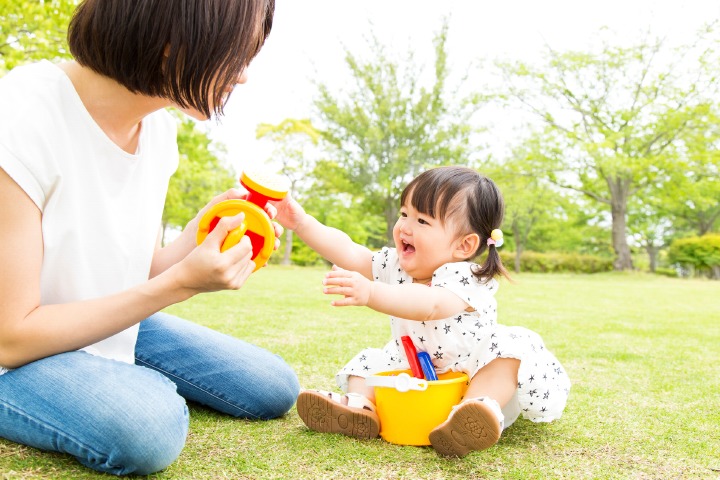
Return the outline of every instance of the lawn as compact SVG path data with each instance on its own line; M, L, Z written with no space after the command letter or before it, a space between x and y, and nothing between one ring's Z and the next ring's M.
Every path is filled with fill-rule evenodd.
M432 448L399 446L381 440L361 441L339 435L319 434L306 429L294 409L282 419L260 422L233 419L192 404L191 428L186 449L170 468L148 478L177 479L351 478L356 479L586 478L601 479L652 478L720 478L720 282L674 279L637 274L612 274L590 275L517 275L514 283L504 282L498 294L500 323L523 326L536 330L565 366L573 382L568 406L561 420L548 424L535 424L522 419L505 432L497 446L461 459L441 459ZM319 291L324 270L274 266L256 272L241 291L203 295L166 310L258 344L282 355L296 370L303 387L333 389L335 371L363 347L384 345L390 332L385 316L363 308L333 308ZM0 479L90 479L114 477L92 473L67 456L42 452L0 440Z

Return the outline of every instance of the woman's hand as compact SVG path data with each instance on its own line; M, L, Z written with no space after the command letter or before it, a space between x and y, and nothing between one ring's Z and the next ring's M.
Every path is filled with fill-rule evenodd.
M323 293L331 295L343 295L343 299L331 301L331 305L336 306L367 306L373 289L373 282L357 272L342 269L334 265L331 271L327 273L323 282L324 288Z
M251 259L253 254L250 240L246 235L234 246L221 253L221 248L225 239L230 232L241 225L245 216L244 212L234 216L222 217L214 229L210 232L201 245L197 246L180 262L175 266L177 278L181 286L197 293L225 290L235 290L240 288L255 269L255 264Z
M183 235L187 233L194 240L196 237L199 223L207 211L215 205L225 200L240 199L245 199L247 196L247 192L241 189L236 188L232 188L216 196L207 203L186 226L183 231Z

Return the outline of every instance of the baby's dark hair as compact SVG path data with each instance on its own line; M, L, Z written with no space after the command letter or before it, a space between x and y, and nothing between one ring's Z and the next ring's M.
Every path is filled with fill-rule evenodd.
M405 205L408 198L413 208L419 212L439 220L444 224L451 218L457 223L460 235L474 233L478 235L480 240L478 248L467 260L471 260L488 250L487 260L472 272L478 280L486 282L498 275L502 275L509 278L507 271L503 265L495 245L488 246L487 242L493 230L501 226L504 214L504 202L501 192L492 180L467 167L453 166L445 166L427 170L415 178L406 186L401 195L401 205Z

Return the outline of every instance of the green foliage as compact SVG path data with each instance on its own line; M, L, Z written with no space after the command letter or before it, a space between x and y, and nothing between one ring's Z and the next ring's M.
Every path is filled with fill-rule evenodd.
M218 194L231 188L237 184L234 172L223 164L211 148L211 141L205 133L198 130L196 122L186 117L181 119L178 114L178 146L180 154L179 165L177 170L170 180L162 220L164 229L184 227L211 198Z
M396 220L400 193L409 180L430 166L454 163L465 164L474 163L474 152L470 147L472 130L469 118L480 106L480 97L475 94L451 104L451 99L457 99L456 91L448 86L449 69L447 54L447 20L434 40L435 60L431 86L421 86L420 79L426 77L422 68L415 64L412 53L401 63L388 57L383 46L373 37L371 41L372 56L368 59L361 59L348 51L345 58L354 82L348 91L336 93L325 83L317 83L319 92L315 105L323 141L333 162L341 168L333 171L333 175L344 177L348 190L363 206L365 215L373 215L383 219L386 225L386 241L390 241L392 226Z
M16 66L41 59L53 60L70 58L66 40L67 25L77 4L77 0L0 0L0 77Z
M659 267L657 268L656 268L654 273L660 275L673 278L678 277L678 273L676 269L664 267Z
M720 234L714 233L705 235L698 237L692 237L675 240L670 246L668 254L668 258L671 263L676 263L686 267L690 267L694 269L698 272L709 272L716 279L720 279Z
M528 273L594 273L607 272L613 270L613 263L611 257L573 253L544 253L529 251L524 251L520 257L520 271ZM515 257L515 252L500 250L501 259L506 266L514 265Z
M637 216L648 215L648 208L631 210L630 200L639 195L655 195L672 184L672 179L697 169L699 163L697 153L708 148L716 149L717 136L713 136L717 122L714 114L720 79L715 73L718 28L707 28L694 43L672 50L661 41L645 41L631 47L619 47L606 38L597 52L559 52L548 50L544 65L536 66L523 63L499 62L498 66L507 81L500 87L496 96L533 114L539 123L526 140L524 166L527 175L535 175L562 187L575 191L600 204L612 218L612 243L616 254L615 269L632 269L627 223L629 214ZM717 209L718 181L709 180L696 198L695 204L712 213ZM688 187L696 179L688 175L688 181L680 183L682 189Z

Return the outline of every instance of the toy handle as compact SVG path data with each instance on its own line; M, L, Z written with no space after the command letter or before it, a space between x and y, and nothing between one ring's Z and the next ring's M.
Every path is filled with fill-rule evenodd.
M429 353L427 352L418 352L417 356L423 372L425 378L429 381L433 381L438 380L436 372Z
M403 372L396 376L379 376L381 375L371 376L366 378L366 385L373 387L384 387L393 388L400 392L406 392L410 390L423 391L427 389L428 385L427 381L411 377L406 373Z
M223 252L240 242L240 241L247 231L248 227L247 222L243 221L240 226L230 231L226 237L221 247L221 252Z
M417 357L417 353L411 338L408 336L402 336L401 338L402 342L406 355L408 361L412 372L414 377L422 379L426 378L425 377Z

